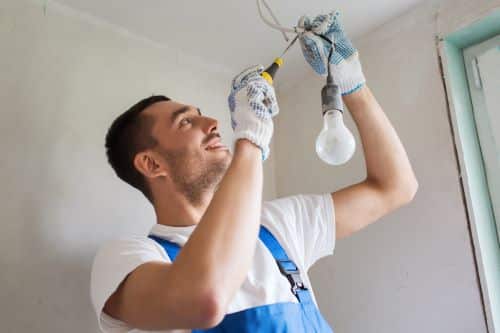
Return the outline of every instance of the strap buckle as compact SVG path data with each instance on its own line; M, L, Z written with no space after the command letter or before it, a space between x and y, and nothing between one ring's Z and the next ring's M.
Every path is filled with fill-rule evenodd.
M295 295L297 295L297 290L299 289L303 290L307 290L301 278L299 269L294 263L293 261L289 260L276 260L281 273L286 276L290 283L292 292Z

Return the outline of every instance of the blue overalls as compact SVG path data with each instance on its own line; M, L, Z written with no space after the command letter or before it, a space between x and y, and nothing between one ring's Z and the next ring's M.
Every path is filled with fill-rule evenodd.
M289 258L277 240L262 224L259 232L259 238L271 252L277 263L281 272L290 281L292 293L298 298L299 303L287 302L280 302L247 309L226 315L222 321L215 327L205 330L195 330L191 332L230 333L334 333L322 316L312 299L310 292L303 284L298 267ZM173 262L180 250L179 245L150 234L149 238L158 242L165 250Z

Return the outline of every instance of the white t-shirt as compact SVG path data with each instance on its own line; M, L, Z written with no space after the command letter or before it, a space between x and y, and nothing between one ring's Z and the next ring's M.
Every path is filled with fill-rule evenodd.
M321 195L297 195L264 202L262 206L261 223L274 235L289 257L299 267L304 284L311 291L313 300L317 304L307 272L318 259L333 254L335 243L334 205L330 193ZM142 264L151 261L172 262L161 245L146 236L115 240L105 244L100 248L94 260L91 276L91 299L98 318L100 328L104 332L131 332L138 333L147 331L135 329L103 312L104 304L130 272ZM228 307L227 314L250 308L280 302L299 302L292 293L290 283L280 272L276 262L267 248L259 239L256 248L252 265L245 280ZM183 246L196 226L176 227L155 224L150 233ZM181 329L164 331L170 333L188 333L192 330Z

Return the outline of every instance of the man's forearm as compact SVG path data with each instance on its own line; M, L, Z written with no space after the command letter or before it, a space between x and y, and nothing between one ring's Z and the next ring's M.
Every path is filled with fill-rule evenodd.
M184 247L175 263L178 270L183 271L179 276L188 276L194 288L201 288L197 292L205 295L210 293L210 298L216 302L218 307L225 307L230 301L241 285L249 269L254 254L260 222L260 218L263 176L261 150L247 140L238 140L232 162L204 215L189 240Z
M403 195L407 192L411 196L417 188L417 182L406 152L394 128L371 92L366 85L358 91L350 94L344 97L344 101L348 108L357 126L362 142L366 164L367 174L367 179L373 182L382 188Z

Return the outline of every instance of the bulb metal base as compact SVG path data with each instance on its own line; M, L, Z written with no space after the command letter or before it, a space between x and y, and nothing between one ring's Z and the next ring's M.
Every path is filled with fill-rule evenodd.
M323 116L327 111L332 110L337 110L343 113L343 104L341 95L339 87L334 82L332 77L330 73L328 73L326 85L321 89L322 112Z

